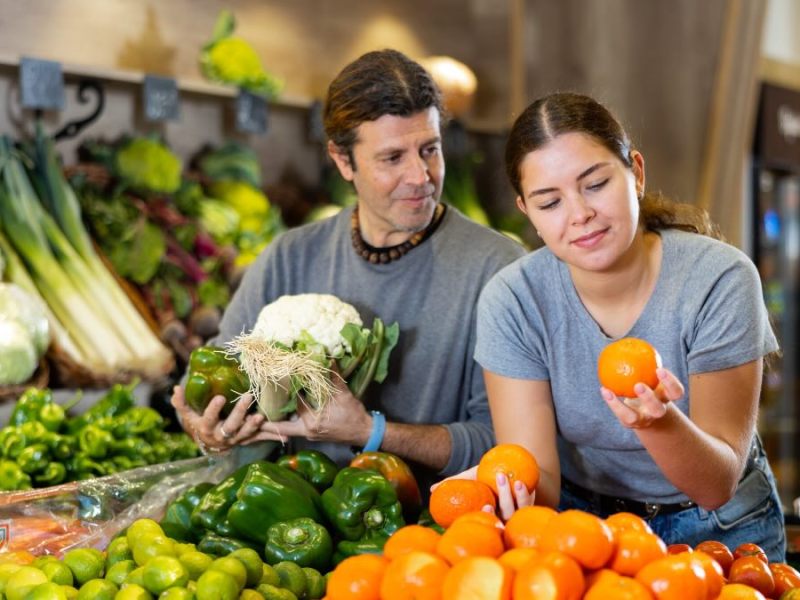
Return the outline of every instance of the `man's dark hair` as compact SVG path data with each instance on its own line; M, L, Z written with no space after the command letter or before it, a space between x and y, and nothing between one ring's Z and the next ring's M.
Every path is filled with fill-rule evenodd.
M409 116L432 107L443 113L441 93L430 74L420 65L396 50L386 49L367 53L348 65L340 72L329 86L324 111L324 126L328 138L343 151L347 153L354 168L352 149L357 139L356 129L363 122L376 120L384 115Z

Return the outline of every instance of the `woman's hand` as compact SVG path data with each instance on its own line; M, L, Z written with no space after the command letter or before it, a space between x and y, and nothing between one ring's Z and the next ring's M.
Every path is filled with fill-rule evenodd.
M637 398L619 398L607 388L601 386L601 395L623 426L633 429L647 428L666 414L670 403L679 400L684 394L684 388L680 381L668 369L660 368L656 371L659 381L655 390L642 383L637 383L634 389L637 394Z
M259 413L248 415L248 410L252 402L252 397L249 393L244 395L238 400L230 413L224 420L219 417L227 399L220 395L213 397L201 415L192 410L185 402L184 391L180 386L174 386L171 402L184 429L205 452L221 452L238 445L244 445L258 441L257 434L264 420L264 416Z
M503 521L507 521L520 508L533 505L535 498L535 490L529 491L524 484L520 481L515 482L513 491L504 473L498 473L496 477L496 483L498 492L497 497L497 508L500 510L498 515ZM475 480L477 477L477 465L471 468L458 474L444 479L468 479ZM482 509L487 512L496 513L495 508L490 505L486 505ZM431 491L435 490L441 483L440 482L430 487Z

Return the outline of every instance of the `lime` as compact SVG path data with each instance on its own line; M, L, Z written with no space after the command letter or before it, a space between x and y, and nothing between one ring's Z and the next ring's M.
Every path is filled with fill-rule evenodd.
M40 570L36 568L28 566L22 566L8 578L5 588L5 596L7 600L22 600L31 591L39 585L48 582L46 575Z
M60 585L52 582L47 582L38 585L34 588L25 596L25 600L67 600L67 596Z
M75 579L76 586L81 586L91 579L100 578L103 576L105 564L105 558L102 552L93 548L80 548L69 550L64 554L63 561L71 570Z
M73 574L70 568L65 564L57 560L45 562L40 568L44 572L48 579L50 581L60 585L72 586L74 582Z
M195 600L195 593L186 588L178 587L174 587L168 589L158 596L158 600ZM257 600L263 600L260 596Z
M45 564L52 563L56 563L60 562L55 556L49 555L44 555L38 557L32 562L30 566L41 569Z
M208 570L214 559L210 555L197 551L191 551L180 555L178 559L187 571L190 579L196 581L204 572Z
M79 592L75 587L71 586L62 585L61 588L65 595L68 600L76 600Z
M240 592L240 588L235 578L230 574L217 570L212 569L201 575L197 582L196 596L197 600L237 600Z
M105 579L92 579L81 586L76 600L113 600L119 589L115 584Z
M283 561L273 565L280 578L280 587L290 590L299 598L304 596L307 587L306 576L301 567L295 563L288 561Z
M136 584L127 584L126 582L114 597L114 600L153 600L153 596L141 586Z
M183 554L187 552L196 551L196 545L192 543L185 543L175 542L174 547L175 555L179 557Z
M273 585L272 584L262 583L257 588L257 592L266 600L297 600L298 597L292 592L290 590Z
M264 600L264 596L256 590L252 589L245 589L241 592L238 600Z
M143 533L132 545L133 558L137 565L142 566L151 559L157 556L175 556L174 546L175 542L162 534Z
M111 541L106 551L107 555L106 560L106 567L107 569L118 562L125 560L131 560L133 557L131 547L127 537L125 536L120 536Z
M125 582L128 576L136 567L136 566L133 560L124 560L115 563L106 570L105 579L118 586Z
M258 584L267 584L271 585L276 586L280 584L280 577L273 567L267 564L268 563L263 563L262 568L262 576Z
M254 588L261 581L263 569L263 562L258 552L250 548L242 548L231 552L228 556L239 560L245 567L247 574L246 587Z
M20 569L23 566L15 563L4 563L0 565L0 598L2 598L7 582L11 575Z
M145 589L154 594L157 595L172 587L183 587L189 582L189 575L186 569L177 558L166 556L157 556L144 565L143 579Z
M303 567L303 571L306 577L306 587L305 598L308 600L319 600L325 596L327 582L324 576L316 569L309 567Z
M131 548L135 546L138 539L144 534L165 536L164 532L160 525L152 519L145 518L134 521L128 528L125 536L127 539Z
M138 585L144 588L144 579L143 581L144 567L138 567L129 573L124 582L124 584L129 584Z
M222 557L214 560L210 567L211 570L215 570L223 572L233 576L237 583L239 590L244 588L247 581L247 571L243 563L235 558L229 557Z

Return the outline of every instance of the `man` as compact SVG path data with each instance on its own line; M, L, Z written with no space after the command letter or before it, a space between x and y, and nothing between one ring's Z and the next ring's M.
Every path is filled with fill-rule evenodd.
M246 415L246 403L240 403L224 421L218 420L223 398L214 399L201 417L186 407L180 387L172 399L187 431L208 448L222 449L255 441L293 439L295 448L314 446L344 465L352 458L354 449L380 449L406 458L424 483L473 466L494 441L482 373L472 356L475 343L475 306L482 287L495 272L525 252L520 246L501 235L466 219L462 214L439 203L445 169L441 149L440 119L442 114L440 93L427 71L399 52L387 50L367 53L343 69L330 86L324 112L329 154L344 178L355 186L358 204L325 221L290 230L270 245L249 269L225 313L216 343L223 344L238 334L251 331L261 308L283 294L330 293L355 306L366 324L378 315L385 323L399 322L400 339L391 356L387 380L369 388L362 404L343 385L319 415L301 406L294 420L266 423L261 415Z

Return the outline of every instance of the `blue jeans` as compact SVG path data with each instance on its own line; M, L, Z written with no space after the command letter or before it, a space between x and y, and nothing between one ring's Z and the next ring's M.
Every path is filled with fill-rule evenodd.
M725 543L732 551L741 543L749 542L757 544L763 548L771 562L785 562L786 542L783 516L774 478L764 453L759 443L754 448L751 460L733 498L723 506L713 511L695 507L671 514L657 515L648 521L651 528L666 544L685 543L693 547L705 540L715 540ZM609 514L602 514L594 502L588 501L562 489L559 510L577 509L592 513L604 519Z

